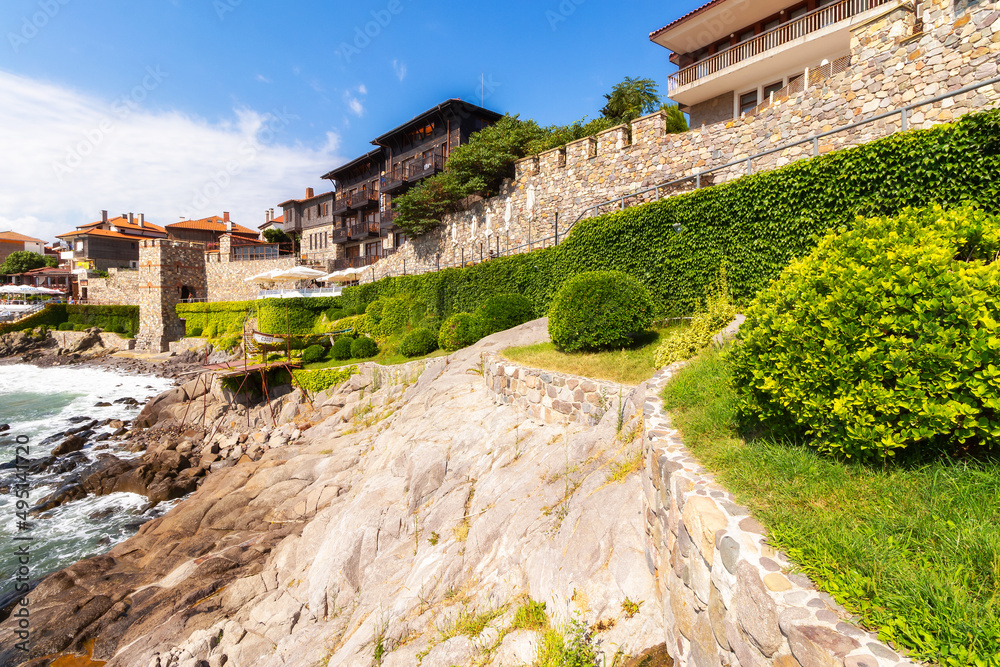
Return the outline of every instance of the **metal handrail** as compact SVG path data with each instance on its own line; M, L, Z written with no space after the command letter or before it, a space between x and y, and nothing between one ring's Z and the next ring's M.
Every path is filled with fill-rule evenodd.
M892 0L842 0L834 4L818 8L797 19L782 24L733 47L684 68L668 77L668 89L671 94L678 88L692 83L740 62L819 30L830 26L887 3Z

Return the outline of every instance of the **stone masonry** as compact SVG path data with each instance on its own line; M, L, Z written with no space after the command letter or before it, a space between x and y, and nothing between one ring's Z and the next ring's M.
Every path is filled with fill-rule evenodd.
M644 404L645 423L643 484L647 521L647 562L657 581L662 603L667 649L676 664L720 667L724 665L792 667L908 667L914 664L867 632L854 625L849 614L828 595L817 590L808 578L790 572L793 568L787 557L769 546L765 529L702 467L683 444L663 408L659 393L683 362L662 370L638 390L633 400Z
M204 294L206 290L204 248L201 244L171 241L162 238L141 241L138 277L138 301L140 308L140 328L136 337L138 350L164 353L169 342L182 338L185 331L183 321L176 315L176 306L186 293Z
M397 252L363 274L362 281L405 273L416 273L488 257L491 250L511 248L554 235L557 214L561 234L588 208L650 186L674 180L919 101L996 77L1000 52L1000 14L997 2L954 3L950 0L895 1L881 15L856 27L852 35L851 67L747 117L706 126L681 134L664 134L664 115L657 113L635 120L630 129L621 126L517 162L515 179L506 182L499 195L446 218L442 227L405 243ZM908 119L908 128L927 128L994 105L1000 97L999 83L914 111ZM901 118L897 115L821 140L819 154L876 140L901 129ZM774 169L813 155L812 141L753 161L753 171ZM745 163L711 175L711 182L725 182L746 174ZM626 206L655 198L653 194L627 199Z

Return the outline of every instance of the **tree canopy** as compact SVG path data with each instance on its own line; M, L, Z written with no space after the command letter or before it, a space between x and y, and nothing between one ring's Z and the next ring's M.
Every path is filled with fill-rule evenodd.
M8 256L0 267L0 275L7 275L24 273L31 270L48 266L58 266L58 261L51 257L45 257L37 253L29 251L15 251Z

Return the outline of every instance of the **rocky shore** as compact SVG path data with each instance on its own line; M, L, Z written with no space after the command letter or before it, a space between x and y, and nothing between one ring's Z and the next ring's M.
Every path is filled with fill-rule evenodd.
M50 503L79 494L130 490L157 501L191 495L105 555L77 563L44 579L30 597L32 652L23 655L10 639L16 624L11 617L0 623L0 664L43 666L61 656L86 655L111 666L176 667L359 665L531 665L543 637L540 630L515 626L515 610L529 599L541 602L554 629L579 618L608 661L655 651L664 639L656 586L645 557L645 521L639 476L610 473L639 448L641 406L626 404L626 422L621 429L612 413L594 428L533 422L513 407L494 405L476 368L485 352L545 339L545 325L535 322L495 336L390 383L370 370L316 397L279 387L269 403L247 405L208 377L197 376L148 403L123 435L142 456L103 463L45 501Z

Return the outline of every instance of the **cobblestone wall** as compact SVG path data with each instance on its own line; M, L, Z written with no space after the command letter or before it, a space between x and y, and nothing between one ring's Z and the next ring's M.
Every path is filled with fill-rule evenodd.
M785 555L769 547L765 529L699 464L683 444L664 411L659 394L679 364L660 371L636 393L645 392L644 491L647 510L647 560L658 581L664 617L667 649L677 664L706 666L845 667L882 667L912 665L904 657L852 623L850 615L828 595L817 590L808 578L791 573L792 566ZM642 404L642 396L633 399Z
M143 351L166 352L168 343L182 338L185 332L184 325L176 313L176 304L189 293L206 294L205 252L202 244L155 239L141 241L137 291L140 310L140 327L136 339L136 348Z
M516 177L505 184L500 195L446 218L443 227L406 243L393 255L375 265L374 278L403 273L423 272L444 265L489 255L489 249L514 247L554 235L557 214L562 233L588 207L629 194L639 189L683 177L905 105L995 77L1000 46L997 2L978 2L960 12L950 0L925 0L919 3L920 22L911 3L901 0L886 6L886 13L854 28L851 46L853 67L744 118L710 125L682 134L664 134L665 117L660 112L634 121L631 142L623 126L516 163ZM909 128L925 128L954 119L967 112L994 106L1000 96L1000 83L915 111L909 119ZM821 140L819 153L877 140L902 128L899 115ZM753 161L754 171L773 169L813 155L812 142ZM713 174L713 182L725 182L746 174L745 164ZM365 271L362 280L370 282L373 273Z
M513 405L524 411L528 418L551 423L562 423L567 420L586 425L597 424L608 410L614 410L632 391L632 387L549 371L523 367L494 354L483 356L483 372L489 392L497 403L508 405Z
M108 278L88 278L88 286L87 299L89 303L103 305L139 305L138 287L139 283L139 275L137 270L112 268L108 272Z

